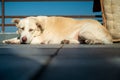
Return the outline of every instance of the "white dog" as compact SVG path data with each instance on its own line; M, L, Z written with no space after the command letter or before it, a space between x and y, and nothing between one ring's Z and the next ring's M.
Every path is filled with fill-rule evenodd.
M101 25L98 21L94 20L76 20L71 18L59 17L55 17L40 16L36 17L29 17L19 20L21 19L14 19L13 21L16 25L18 28L18 34L20 34L20 38L18 40L17 38L5 40L4 39L3 43L20 43L37 44L43 44L41 43L48 44L60 44L62 41L67 40L71 43L79 44L81 40L84 40L86 43L91 44L98 44L96 43L105 44L112 44L112 38L111 36L105 27Z

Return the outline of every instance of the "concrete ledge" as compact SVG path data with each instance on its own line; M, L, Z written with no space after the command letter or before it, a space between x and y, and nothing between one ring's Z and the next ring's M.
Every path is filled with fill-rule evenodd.
M30 48L60 48L62 45L62 44L50 45L51 44L46 45L42 44L35 45L25 44L18 45L14 44L2 44L2 42L3 40L13 38L18 36L18 34L14 33L0 33L0 48L27 48L25 47ZM120 43L115 43L111 45L94 45L80 44L67 44L63 45L64 46L61 48L120 48Z
M112 45L92 45L78 44L80 45L74 44L69 44L61 45L63 44L49 45L41 45L43 44L35 45L23 44L19 45L7 44L0 44L0 76L1 74L0 80L46 80L119 80L120 78L119 74L120 72L120 44L118 43L116 43ZM17 34L12 34L6 33L8 34L0 34L0 41L11 38L16 37L17 37Z
M18 34L14 33L0 33L0 44L1 44L3 40L13 38L18 36Z

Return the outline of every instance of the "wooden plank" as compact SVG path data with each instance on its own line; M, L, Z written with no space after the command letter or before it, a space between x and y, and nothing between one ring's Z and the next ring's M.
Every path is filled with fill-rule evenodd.
M4 26L8 27L13 26L15 26L15 24L5 24ZM1 24L0 24L1 27L3 25Z
M103 16L99 15L75 15L77 16L73 15L75 16L71 15L46 15L49 16L61 16L66 17L79 18L101 18ZM5 18L23 18L28 17L30 16L5 16ZM1 16L0 16L1 19L3 17Z

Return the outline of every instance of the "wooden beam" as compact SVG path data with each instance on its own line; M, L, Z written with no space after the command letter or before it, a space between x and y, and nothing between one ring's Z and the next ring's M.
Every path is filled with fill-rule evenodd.
M2 0L1 6L2 10L1 13L2 11L1 15L2 13L1 19L2 17L2 26L1 24L2 28L2 32L4 32L5 21L4 8L4 0Z
M107 24L105 13L104 4L104 0L100 0L101 7L102 13L103 24L107 29L107 25L106 22Z
M68 15L70 16L66 15L57 15L55 16L60 16L73 18L91 18L89 19L94 18L102 18L102 16L100 15L80 15L74 16ZM8 18L21 18L30 17L28 16L3 16L7 19ZM11 26L15 26L15 24L4 24L4 26L9 26L7 27ZM1 16L0 16L1 19L3 17ZM3 25L1 24L0 24L1 27ZM55 15L50 15L53 16ZM49 14L48 16L50 16ZM99 21L99 20L98 19L98 21ZM100 20L100 22L101 22L101 21Z
M102 18L102 16L100 15L75 15L77 16L73 15L75 16L71 15L46 15L49 16L61 16L65 17L78 18ZM30 16L5 16L5 18L23 18L28 17ZM0 16L1 19L3 17L1 16Z

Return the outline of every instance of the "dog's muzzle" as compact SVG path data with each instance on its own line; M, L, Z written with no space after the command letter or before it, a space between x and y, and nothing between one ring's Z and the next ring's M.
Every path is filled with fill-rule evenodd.
M21 44L26 44L27 38L28 37L24 36L23 35Z

